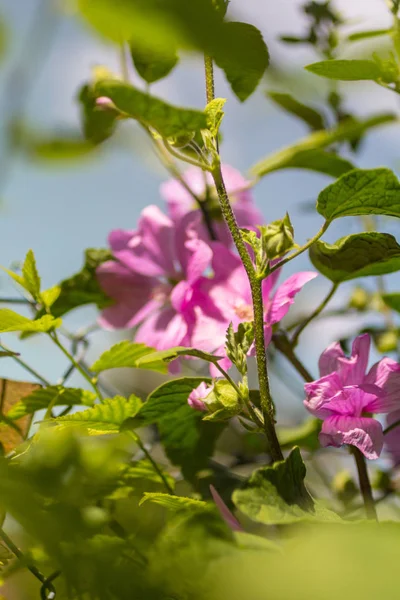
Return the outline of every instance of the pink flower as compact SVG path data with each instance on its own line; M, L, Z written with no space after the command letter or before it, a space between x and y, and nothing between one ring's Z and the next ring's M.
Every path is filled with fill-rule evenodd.
M206 411L207 409L206 405L204 401L213 389L213 385L209 385L202 381L197 388L193 389L188 398L188 403L190 407L196 410L201 411Z
M228 526L232 531L243 531L243 528L239 522L229 509L213 485L210 485L210 491L213 499L215 503L222 518Z
M252 195L248 188L250 183L235 169L228 165L222 165L222 171L228 193L230 197L239 226L251 229L262 223L263 219L260 213L253 203ZM211 174L196 167L190 167L183 175L184 180L195 195L202 199L206 199L208 194L209 210L213 220L213 225L218 241L229 247L232 243L230 233L222 218L214 185ZM161 196L167 201L169 214L173 220L177 221L184 215L191 211L199 210L197 202L184 186L177 179L172 179L160 185ZM202 233L208 238L205 228Z
M115 260L109 261L100 266L97 271L98 280L106 293L115 300L114 304L103 311L100 318L100 324L107 329L129 328L139 326L136 336L136 341L145 343L158 349L166 349L178 345L189 345L189 331L193 324L192 305L200 302L207 313L208 303L207 298L202 297L198 286L203 274L210 267L212 256L212 248L198 237L200 215L196 213L187 213L177 225L156 206L148 206L141 214L137 230L117 230L110 232L109 241Z
M239 323L253 320L253 313L251 293L247 275L239 258L225 247L220 246L218 250L213 254L212 265L215 274L213 280L202 280L200 284L203 293L209 297L213 306L217 307L220 317L211 318L201 310L200 306L194 308L196 316L196 324L192 336L192 344L198 348L221 355L225 354L224 350L226 331L230 322L236 330ZM275 271L263 281L263 289L265 332L266 345L270 342L272 335L272 326L280 321L287 313L297 294L305 284L317 276L316 272L301 272L291 276L280 285L276 286L280 271ZM219 362L226 369L231 366L230 359L226 358ZM211 374L217 375L216 371L211 366ZM249 352L254 355L254 348Z
M357 337L353 343L351 357L346 357L338 343L331 344L322 354L319 361L319 367L321 378L313 382L305 384L306 399L303 403L311 413L324 421L319 438L322 446L333 446L338 447L344 444L353 445L360 449L368 459L377 459L382 451L383 441L382 425L370 415L374 413L388 413L400 406L400 365L391 359L384 358L367 371L370 346L370 336L365 334Z

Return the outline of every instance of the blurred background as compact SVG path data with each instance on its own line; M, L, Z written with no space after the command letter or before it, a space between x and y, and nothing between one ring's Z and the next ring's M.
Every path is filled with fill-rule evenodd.
M2 0L0 5L1 43L4 49L0 70L0 263L7 267L23 259L29 247L34 250L45 288L81 269L84 248L107 246L107 234L114 228L134 228L141 210L148 204L162 205L158 187L168 176L138 128L131 125L96 152L76 160L58 160L53 157L44 158L12 147L6 131L8 122L16 119L35 132L79 131L79 109L76 98L77 90L90 76L92 67L101 64L115 71L120 70L120 59L113 47L102 40L74 15L67 4L51 0ZM287 91L300 100L322 109L328 86L326 81L304 71L303 66L320 59L310 47L283 44L279 35L303 35L308 23L301 9L302 0L282 0L278 3L258 0L230 0L230 15L254 24L262 31L270 49L271 69L256 93L242 106L232 94L221 73L216 73L217 96L228 97L223 128L222 159L245 173L258 159L308 134L304 124L277 108L266 96L266 90ZM319 229L320 219L312 207L320 190L331 182L331 178L310 171L287 170L267 175L254 190L255 199L267 222L281 218L287 210L294 224L297 242L302 243ZM169 77L154 85L153 93L176 104L203 107L205 100L203 66L198 58L186 57ZM386 166L398 173L400 165L398 137L400 127L396 123L371 130L365 137L354 161L356 165L365 168ZM327 319L310 328L303 337L299 351L312 373L316 373L316 360L321 351L333 340L357 330L364 321L353 317ZM398 96L371 83L341 84L347 110L360 117L386 111L398 112ZM44 337L37 336L22 342L9 333L4 339L13 349L21 351L25 360L52 381L58 380L66 365L64 358ZM341 29L346 34L361 29L390 27L390 15L383 0L336 0L333 5L349 23ZM309 313L327 292L330 283L321 276L309 285L292 310L292 316ZM285 365L274 376L275 395L284 394L304 414L297 398L302 388L297 376ZM96 309L81 308L66 316L64 322L72 332L96 322ZM382 42L374 40L341 46L339 57L370 55ZM342 219L330 228L327 242L361 229L356 219ZM89 359L93 359L121 334L93 333ZM28 380L29 376L11 359L0 361L0 376ZM113 377L113 385L124 390L138 384L133 372ZM6 274L0 276L0 298L18 295ZM310 269L306 253L287 267L286 276L297 270ZM337 296L333 306L342 304L354 284L348 284ZM398 290L399 274L387 278L388 289ZM384 231L396 234L393 220L384 223ZM68 384L85 386L77 374ZM141 86L139 79L131 73L135 85ZM147 380L139 383L147 388Z

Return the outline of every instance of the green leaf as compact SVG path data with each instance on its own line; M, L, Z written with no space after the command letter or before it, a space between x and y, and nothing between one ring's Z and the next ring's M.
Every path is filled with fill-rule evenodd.
M300 102L288 93L268 92L267 94L270 99L286 111L296 116L302 120L313 130L320 130L324 129L324 117L316 110Z
M382 298L386 305L390 307L393 310L400 313L400 293L384 293L386 294L382 294Z
M320 193L317 203L317 209L320 214L330 221L336 218L347 216L369 215L373 214L400 217L400 184L393 172L385 168L367 170L356 169L344 175Z
M167 76L174 68L178 62L178 56L175 48L170 45L161 45L157 48L153 40L152 45L146 48L142 44L138 44L133 42L130 43L130 52L135 67L138 73L146 82L150 84Z
M10 420L16 420L26 415L34 413L39 410L46 409L51 403L55 406L67 406L84 405L89 406L93 405L96 398L95 394L87 390L72 388L65 388L61 386L47 386L49 387L39 389L24 397L11 408L6 415Z
M304 68L309 71L319 76L335 80L350 81L369 80L376 81L380 79L382 74L378 64L371 60L326 60L309 65Z
M33 140L29 147L29 153L34 159L47 162L70 161L78 161L92 153L96 146L91 142L81 138L77 135L64 135L56 136Z
M131 464L126 468L123 471L121 475L121 484L124 486L134 486L137 480L144 480L164 484L159 474L155 470L153 464L147 459L143 459ZM175 486L175 479L159 465L157 465L162 472L164 477L168 482L172 490Z
M61 287L57 285L41 292L41 300L46 307L50 308L58 298L60 295L61 291Z
M31 320L8 309L0 309L0 333L17 331L22 332L32 332L37 333L41 332L46 333L61 326L62 322L61 319L55 319L52 315L47 315L35 320Z
M251 519L257 522L269 525L278 524L290 524L302 521L328 521L337 522L341 519L334 513L315 505L304 485L306 470L298 448L294 448L290 454L285 460L277 462L273 466L257 469L250 477L242 489L236 490L233 495L233 502L241 511Z
M89 409L54 419L51 421L63 426L68 425L83 426L88 429L89 433L98 434L104 434L118 432L123 424L126 420L135 417L141 408L142 402L137 396L131 395L128 399L121 396L116 396L110 399L106 399L102 404L98 404Z
M379 29L377 30L372 30L357 32L350 34L347 39L350 41L357 41L366 39L373 38L385 35L389 35L392 31L391 29Z
M119 368L140 368L147 369L164 373L168 372L166 365L162 357L159 357L158 354L164 355L164 353L156 353L154 349L143 344L132 342L125 340L116 344L102 354L96 362L92 365L91 370L98 373L108 369ZM151 357L146 364L144 359L149 356Z
M137 89L125 82L109 79L96 82L94 87L96 95L110 98L115 105L124 115L144 123L153 128L162 136L167 138L199 131L207 127L206 115L203 111L176 107Z
M207 121L207 126L209 130L214 138L218 134L221 123L224 116L224 111L222 110L226 102L226 98L216 98L210 102L206 105L205 110Z
M116 109L99 107L96 103L97 96L93 90L93 86L89 84L85 84L80 90L78 96L78 100L80 104L83 133L89 147L93 148L93 146L101 143L108 139L115 130L117 119L119 115Z
M295 143L268 156L253 167L250 171L254 177L261 177L269 173L280 169L293 167L304 168L330 173L339 172L342 167L342 173L351 164L343 159L333 158L334 155L325 156L327 153L315 152L340 141L356 139L364 132L372 128L395 120L396 116L389 114L383 114L361 121L356 121L352 119L343 122L333 129L315 132ZM339 164L340 160L344 161L340 168Z
M224 70L227 79L233 91L240 101L245 101L256 89L269 64L269 55L268 50L261 33L257 28L250 24L239 22L226 22L222 24L223 31L222 35L231 51L227 52L222 45L213 53L213 57L217 65Z
M321 423L318 419L310 418L297 426L293 427L282 427L278 428L277 433L280 445L283 449L290 448L297 446L304 448L310 451L316 451L320 446L318 436L321 429Z
M339 239L336 243L331 245L321 241L316 242L309 251L311 261L318 270L333 282L338 283L360 277L381 275L395 272L400 270L400 246L392 235L374 232L367 232L350 235Z
M167 382L151 393L135 419L135 423L138 427L153 424L157 424L161 440L167 455L173 464L180 466L183 474L189 481L193 480L197 472L208 466L209 459L213 453L216 441L223 429L225 424L207 422L203 421L203 413L193 410L187 403L189 393L202 382L205 378L182 378Z
M151 353L147 353L137 359L136 364L136 368L143 368L158 371L160 370L160 362L168 363L181 356L189 356L196 357L211 363L215 364L222 358L194 348L178 347L156 352L152 349L145 347L149 350L152 350Z
M212 507L204 501L197 500L190 498L178 496L174 496L169 494L163 493L150 492L145 494L139 503L139 506L148 501L158 504L174 512L185 510L193 511L198 510L206 510Z
M63 315L78 307L89 304L96 304L99 309L104 308L112 303L100 287L96 277L96 268L113 257L107 249L89 249L85 251L85 262L80 272L73 276L64 280L59 284L60 292L58 297L51 306L51 311L54 316L58 317Z
M22 267L22 275L24 282L24 286L26 290L30 293L35 300L38 300L40 295L41 283L40 277L37 269L35 257L33 251L29 250L26 256L24 263Z

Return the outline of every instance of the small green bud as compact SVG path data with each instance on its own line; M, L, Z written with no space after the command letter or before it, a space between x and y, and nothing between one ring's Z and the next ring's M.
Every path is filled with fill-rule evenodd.
M391 352L396 351L398 346L398 332L393 330L387 331L381 334L376 336L375 342L378 350L382 353Z
M228 381L223 379L216 381L211 392L203 401L206 406L209 413L203 420L217 421L226 420L239 414L241 410L240 400L237 392Z
M346 506L350 504L354 498L356 498L359 492L357 487L351 475L348 471L344 470L337 473L334 478L332 482L332 487L341 502Z
M367 309L370 301L370 294L363 288L358 286L353 289L349 302L349 307L354 308L359 311L363 311Z
M273 222L268 225L260 226L261 238L264 251L269 260L280 257L294 247L294 230L287 212L284 218Z

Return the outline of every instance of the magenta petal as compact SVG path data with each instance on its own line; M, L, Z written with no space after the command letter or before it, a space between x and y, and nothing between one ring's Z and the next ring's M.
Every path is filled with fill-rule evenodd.
M350 358L345 357L337 359L340 365L339 369L344 385L361 384L364 380L368 363L371 340L369 334L363 334L356 337L352 346L352 353Z
M191 254L186 267L186 279L189 283L193 283L197 281L210 266L212 260L213 254L211 247L200 239L188 240L185 245L187 249Z
M307 398L304 402L304 404L308 411L315 416L319 418L325 418L332 414L329 404L332 398L341 391L342 387L341 382L336 372L334 372L319 379L313 382L307 383L304 386Z
M221 497L216 490L213 485L210 485L211 494L216 505L219 511L222 518L230 528L233 531L243 531L243 529L239 522L234 516L224 502Z
M278 287L275 293L270 307L268 311L267 322L273 324L279 322L287 313L291 304L293 304L295 296L300 292L304 285L316 277L317 277L317 273L313 272L301 272L291 276L283 283Z
M338 363L338 359L345 357L344 353L339 343L335 342L329 346L321 355L319 361L319 366L320 376L322 377L331 373L338 370L339 366Z
M196 410L201 411L207 411L206 403L205 405L204 400L211 392L213 386L209 385L202 381L197 388L193 389L188 397L188 403L190 407Z
M129 242L134 234L135 234L135 230L126 230L118 229L110 232L109 237L108 235L108 240L110 247L113 252L122 250L127 249Z
M372 418L343 416L332 416L324 420L319 438L322 447L330 446L339 447L345 444L355 446L369 459L376 459L380 456L383 445L383 433L381 424L376 420Z
M144 343L159 350L169 349L175 346L186 345L185 340L187 332L187 325L181 315L177 314L173 308L165 308L154 313L146 319L140 327L135 337L135 341Z
M393 411L400 407L400 365L392 359L385 357L371 368L364 381L368 384L374 384L381 389L381 393L373 407L371 408L371 412L377 412L384 413Z

